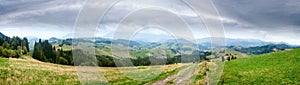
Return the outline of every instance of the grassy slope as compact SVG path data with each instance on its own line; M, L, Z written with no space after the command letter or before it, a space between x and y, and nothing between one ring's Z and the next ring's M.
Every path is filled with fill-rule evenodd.
M228 62L226 62L223 75L219 84L245 84L249 85L258 84L267 84L271 85L278 84L300 84L300 49L296 49L294 50L286 51L261 55L248 58L244 58L235 60Z
M20 59L11 58L9 59L0 57L0 85L17 84L31 84L36 85L43 84L48 83L46 84L67 85L80 84L79 79L78 81L77 73L74 66L67 66L48 63L41 62L33 59L32 58ZM153 82L157 80L163 79L178 72L180 67L185 66L181 64L174 65L176 64L172 65L165 65L163 69L163 73L162 73L157 77L151 80L147 81L139 81L131 79L127 77L118 71L118 68L110 67L99 67L99 68L106 78L110 84L144 84L148 82ZM146 66L142 66L138 68L149 68Z
M13 84L13 85L18 84L31 84L35 85L48 83L46 84L61 84L59 85L66 84L80 84L76 73L71 66L66 66L58 65L47 63L40 62L32 59L25 60L23 59L14 59L0 58L0 85L4 85Z
M238 58L247 58L249 56L247 54L236 51L229 49L227 49L226 52L227 54L231 54L237 57Z

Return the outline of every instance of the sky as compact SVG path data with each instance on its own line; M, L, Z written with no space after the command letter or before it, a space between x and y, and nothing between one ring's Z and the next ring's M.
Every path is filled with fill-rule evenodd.
M212 0L212 2L220 16L214 16L206 15L201 17L208 17L222 20L224 28L225 37L230 38L260 39L260 40L276 42L286 42L292 44L300 44L300 1L298 0ZM35 37L46 39L53 37L64 38L72 37L74 33L74 27L78 16L82 11L82 7L93 7L100 10L104 9L106 5L101 4L100 2L92 4L85 4L86 0L0 0L0 32L8 36ZM121 32L128 33L124 29L143 28L147 28L139 24L155 24L148 21L149 19L162 21L159 23L164 25L162 26L174 29L184 29L180 23L176 23L182 19L192 32L195 38L202 38L210 36L202 21L193 10L192 8L188 6L180 0L123 0L110 7L103 19L97 24L99 24L95 31L95 35L98 37L112 38L119 25L124 31ZM172 33L160 30L160 27L153 27L150 29L142 30L137 33L134 39L142 39L149 40L149 36L152 40L164 39L163 36L172 36ZM153 8L149 11L143 10L137 10L144 8ZM86 17L87 23L91 18L87 15L82 18ZM96 14L97 10L94 10L89 12ZM174 14L171 16L165 16L169 13ZM85 30L96 29L94 28L86 28ZM195 4L204 5L200 2ZM174 16L181 17L179 18L174 18ZM155 18L147 16L156 16ZM121 22L122 20L127 22Z

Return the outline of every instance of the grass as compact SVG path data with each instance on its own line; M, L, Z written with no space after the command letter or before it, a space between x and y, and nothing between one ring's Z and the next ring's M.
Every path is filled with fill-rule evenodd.
M12 84L14 85L23 84L31 84L35 85L48 83L46 84L57 84L61 85L66 84L80 84L80 82L76 79L78 79L76 73L73 71L68 67L61 66L57 65L44 63L32 60L25 61L24 59L12 59L0 58L0 85L8 85ZM63 68L66 68L66 70L61 69Z
M177 68L174 70L169 71L161 74L157 77L154 79L148 82L154 83L153 82L160 80L162 80L169 76L173 75L177 73L184 68L188 66L183 66L179 68Z
M209 68L207 64L205 67L204 63L208 63L206 61L200 64L199 65L200 68L199 69L196 75L195 76L194 74L195 78L194 84L197 85L205 85L206 77L206 70L207 72Z
M142 50L140 51L136 51L131 53L131 54L134 58L143 57L147 57L148 55L146 54L150 53L150 50Z
M208 65L205 67L204 63L206 63L206 61L204 62L202 62L198 64L192 64L188 66L192 66L184 72L179 75L175 78L170 80L171 81L168 81L166 85L172 85L176 84L174 85L178 84L187 85L191 84L198 85L205 85L205 73L208 69ZM191 74L190 73L191 71L192 73L191 72L192 76L191 77L186 79L187 75ZM182 83L178 83L179 80L184 80L182 81L180 82ZM176 73L178 73L177 71Z
M61 85L77 85L81 84L78 78L76 70L74 66L67 66L48 63L38 61L31 58L18 59L12 58L9 59L0 57L0 85L6 85L13 84L13 85L17 84L28 85L50 84ZM109 84L115 85L118 84L144 84L154 82L165 78L176 73L184 66L186 65L183 64L174 64L172 65L168 65L162 66L162 72L152 79L144 81L135 80L127 77L126 75L120 72L118 68L112 67L99 67L100 70ZM148 66L141 66L137 68L141 70L140 73L136 72L132 72L132 73L136 73L131 75L137 75L138 77L142 77L146 75L152 75L154 74L152 73L156 71L146 70L150 67ZM98 83L92 82L88 84L100 84ZM132 67L128 67L126 68L130 68Z
M110 84L116 85L123 84L132 84L136 85L137 84L141 84L152 83L158 80L164 79L165 78L178 72L184 65L179 64L175 65L175 64L173 65L167 65L163 67L162 72L163 73L161 73L154 78L153 78L149 80L144 81L136 80L129 78L125 75L120 72L119 72L117 68L106 68L106 70L102 72L105 76L107 80L108 80ZM134 75L138 75L136 76L142 78L146 78L146 76L138 76L139 75L145 75L150 74L150 77L152 72L152 71L146 70L145 71L137 72L131 72L136 74ZM149 68L146 66L140 66L142 67L137 67L140 68ZM129 75L133 75L135 74L130 74L129 72ZM147 74L142 74L145 73Z
M224 68L224 72L220 81L219 84L231 85L231 84L235 85L244 84L242 85L265 84L271 85L280 84L292 84L299 85L300 83L300 49L294 49L296 50L284 51L280 52L261 55L255 56L248 58L243 58L231 61L226 63Z

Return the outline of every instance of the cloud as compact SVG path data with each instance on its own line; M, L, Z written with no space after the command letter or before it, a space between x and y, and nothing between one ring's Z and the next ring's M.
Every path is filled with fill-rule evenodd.
M54 31L58 32L59 31L68 31L70 32L73 28L75 20L79 10L82 5L82 0L68 2L68 1L54 0L50 1L46 0L21 1L15 0L11 0L7 1L1 1L0 8L0 20L1 30L8 29L12 31L16 31L17 34L13 34L18 36L18 32L19 33L31 31L33 31L29 33L23 33L24 35L21 36L32 36L32 34L29 34L33 32L39 34L40 33L46 33L38 36L43 36L40 38L49 38L50 35L60 36L61 34L60 35L56 35L56 33L47 34L45 31L53 32ZM44 36L42 35L49 35L48 37ZM15 29L17 28L20 30L12 30Z
M300 18L298 15L300 15L300 5L299 1L295 0L237 0L239 1L233 0L215 0L214 3L222 17L226 17L230 19L234 20L237 22L228 23L224 23L224 24L226 31L226 35L231 37L242 38L252 38L265 40L270 41L282 42L280 41L296 44L300 44L299 38L294 36L299 36Z
M215 3L221 14L221 15L232 18L245 23L249 24L253 26L269 28L274 27L278 27L289 26L287 27L294 26L300 26L299 22L298 24L300 17L296 16L300 14L300 4L298 1L294 0L242 0L238 1L232 0L216 0Z
M300 24L300 2L296 0L238 0L240 1L232 0L213 0L213 2L222 17L208 14L210 10L204 7L207 10L202 11L203 17L216 20L221 19L224 25L226 37L239 38L252 38L273 41L283 41L291 43L300 43L298 36L299 36L300 32L299 28ZM62 37L71 33L72 35L75 22L78 14L83 6L100 9L98 10L88 10L87 12L94 14L98 11L103 11L108 5L104 3L97 2L97 0L93 0L95 3L84 4L85 0L35 0L31 1L21 0L3 0L0 4L0 29L2 33L3 29L7 33L13 33L9 35L32 36L38 36L44 38L49 38L50 36L57 37ZM201 19L195 14L193 9L185 4L180 0L119 0L121 1L112 7L100 23L96 33L96 36L111 38L118 25L120 25L120 21L129 14L133 13L139 9L147 8L151 8L155 10L166 11L177 16L187 24L191 29L196 38L210 37ZM184 29L176 24L172 23L174 19L171 17L165 16L160 12L150 12L144 11L144 13L138 13L141 15L132 16L133 19L123 24L129 30L135 27L144 27L137 23L144 23L144 20L156 19L165 22L160 24L168 25L174 29ZM150 31L143 31L142 33L155 35L164 34L157 30ZM83 17L85 25L89 26L90 20L94 17L85 16ZM198 2L199 7L206 4ZM94 29L96 28L85 28L85 30ZM147 16L158 16L155 18ZM140 22L135 22L136 19ZM46 33L44 34L38 34L40 33Z
M18 20L26 18L35 18L40 16L54 16L50 14L56 13L66 15L73 13L75 12L69 12L71 11L75 11L79 9L82 5L79 3L78 2L68 3L60 1L43 1L45 2L37 1L36 2L30 1L27 2L23 1L18 2L16 1L15 3L5 7L3 11L2 10L3 14L0 17L0 18L4 20L0 22L2 24L6 24L18 22ZM52 20L50 19L46 20L43 20L46 22ZM60 13L60 12L64 12L65 13ZM46 18L48 17L44 17L42 18ZM53 17L49 17L51 18ZM59 19L58 17L57 19ZM66 19L68 19L67 17ZM12 7L14 8L11 8ZM7 8L9 9L6 9Z

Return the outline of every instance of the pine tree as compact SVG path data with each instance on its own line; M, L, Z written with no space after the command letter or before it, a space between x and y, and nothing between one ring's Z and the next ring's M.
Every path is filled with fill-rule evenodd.
M2 38L0 38L0 46L2 46L5 40Z
M56 53L55 48L52 48L52 46L49 42L48 40L42 41L41 42L41 38L38 43L35 43L33 55L33 58L35 58L42 61L54 63L57 62Z
M14 36L11 40L11 49L13 50L17 50L17 47L20 46L21 46L21 42L22 42L21 38L17 37Z
M25 38L27 37L23 38L23 40L25 43L25 48L26 46L28 53L30 49L29 48L29 43L27 38Z
M27 38L23 38L21 45L23 52L23 54L27 54L29 51L29 44Z
M45 61L43 50L40 42L36 43L35 41L33 56L32 57L38 60Z

